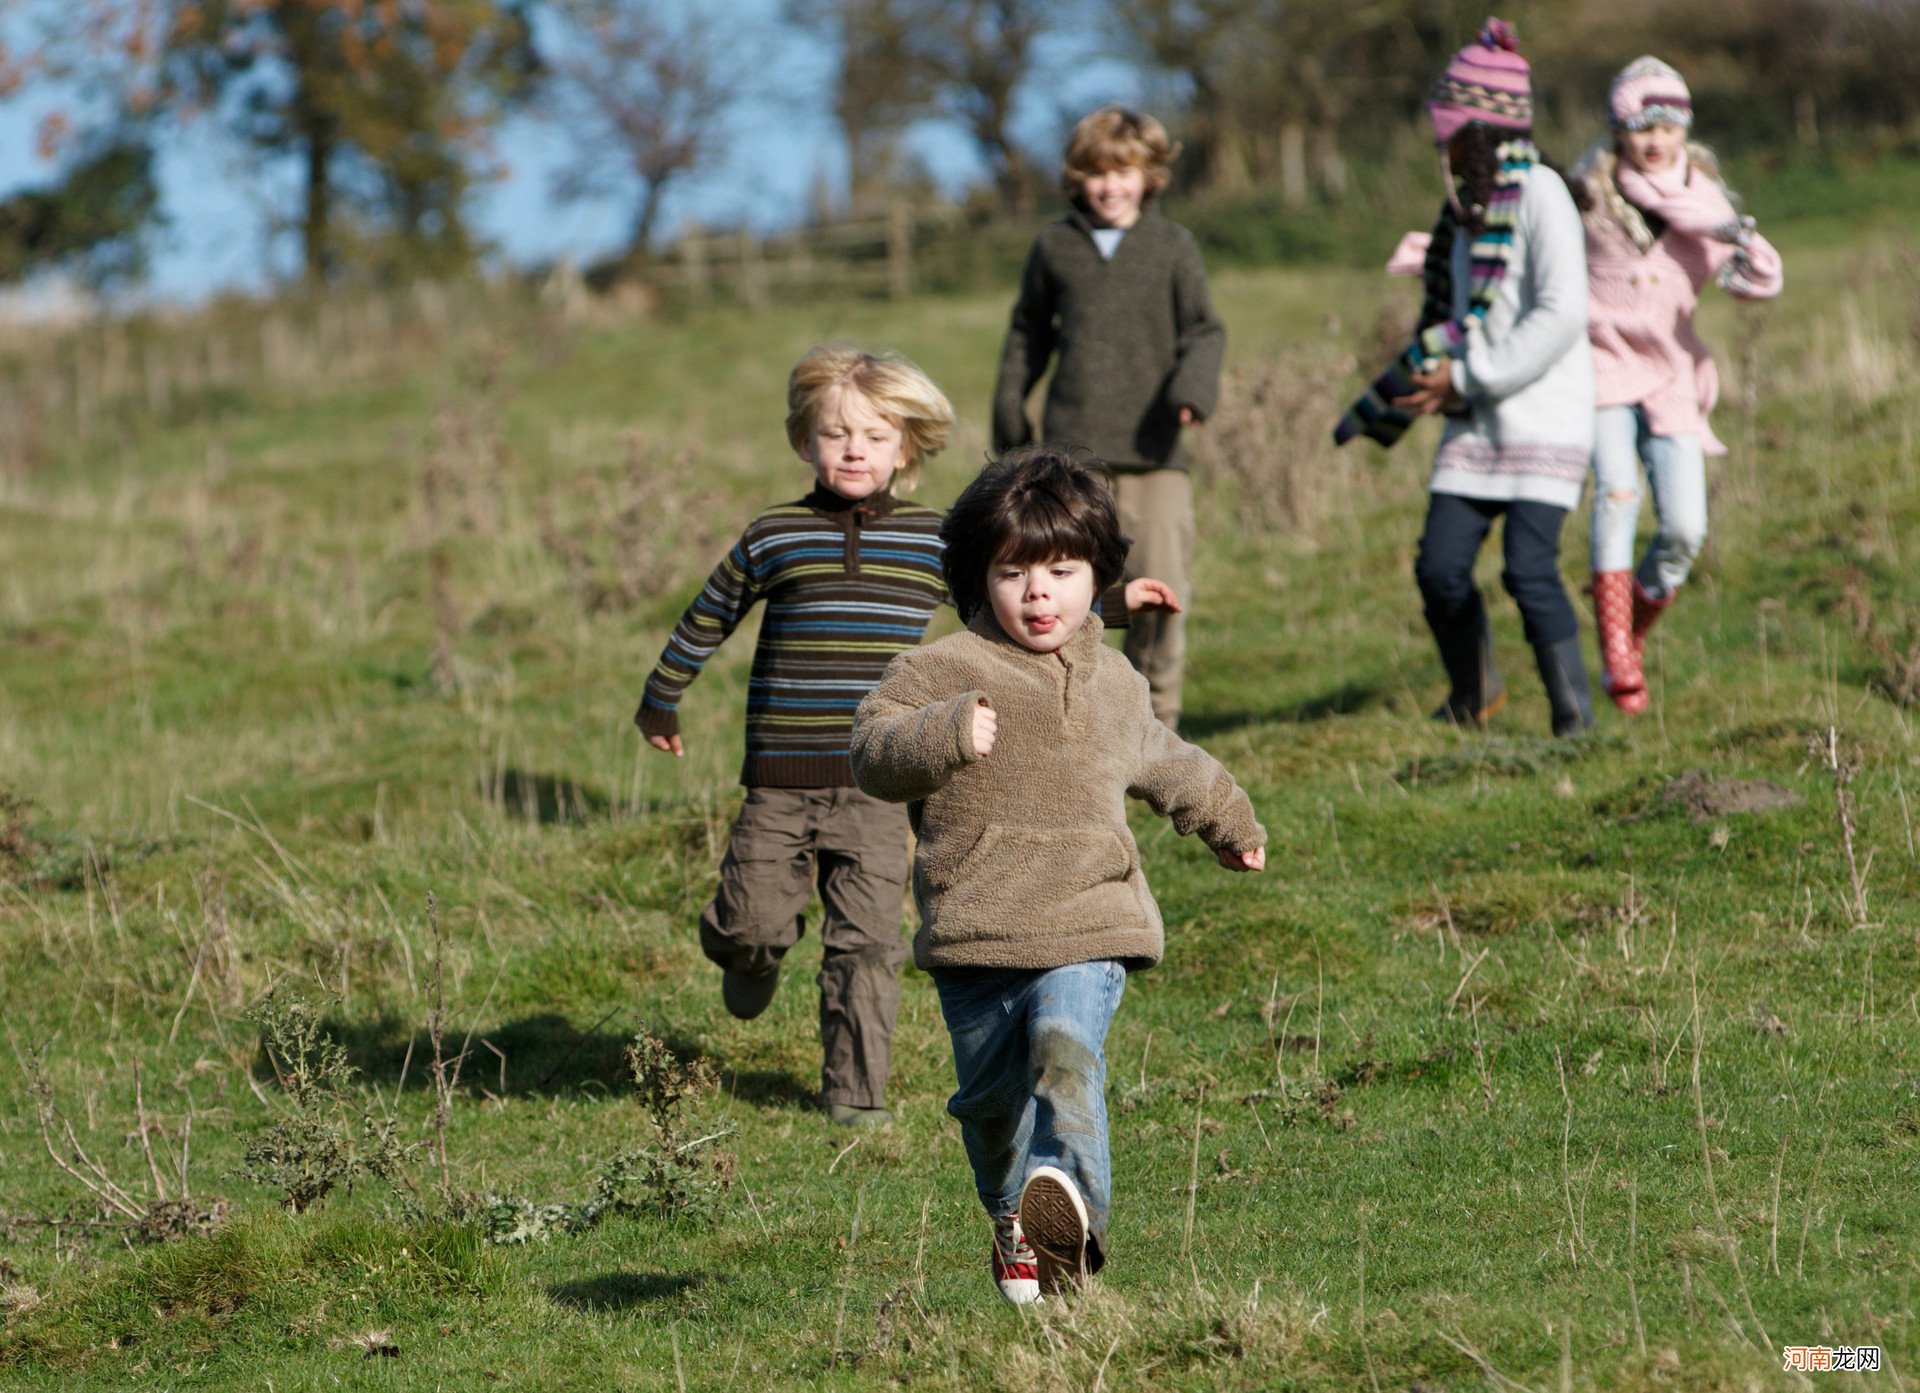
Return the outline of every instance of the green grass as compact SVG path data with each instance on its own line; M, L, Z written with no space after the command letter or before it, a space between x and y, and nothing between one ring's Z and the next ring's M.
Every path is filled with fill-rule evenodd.
M818 1115L811 937L760 1021L729 1020L694 935L733 809L749 632L736 638L688 697L684 762L642 753L628 718L667 627L750 510L805 486L780 432L782 375L801 350L828 338L901 347L959 403L963 425L924 493L949 500L979 460L1004 296L730 312L427 351L381 380L311 381L71 446L0 478L0 770L35 806L0 855L0 941L9 1065L0 1077L0 1218L92 1220L94 1201L42 1148L26 1065L32 1050L87 1153L136 1196L154 1189L136 1133L135 1065L167 1186L190 1117L192 1193L230 1199L236 1217L212 1234L130 1247L111 1232L15 1222L4 1229L0 1386L59 1388L1299 1388L1726 1388L1773 1387L1782 1344L1881 1344L1896 1388L1915 1378L1920 997L1914 717L1880 683L1920 636L1916 274L1899 229L1876 216L1837 232L1815 197L1769 225L1789 258L1790 295L1757 323L1716 302L1706 321L1728 381L1709 555L1651 645L1653 709L1574 745L1553 743L1510 603L1493 604L1514 700L1490 734L1460 737L1425 720L1442 681L1409 575L1430 439L1382 456L1320 450L1345 385L1264 406L1285 449L1238 479L1205 482L1188 705L1190 732L1242 776L1273 835L1267 875L1234 878L1150 817L1135 823L1169 928L1166 963L1131 981L1109 1045L1117 1195L1111 1268L1091 1295L1022 1314L991 1294L983 1227L945 1101L952 1069L930 984L907 974L892 1089L898 1125L856 1138ZM368 1095L427 1138L428 891L441 902L452 1031L474 1041L448 1129L456 1185L543 1201L582 1199L605 1160L648 1134L619 1052L640 1026L717 1061L740 1180L712 1230L634 1216L520 1248L483 1245L475 1225L420 1217L374 1184L294 1218L237 1173L278 1092L244 1009L277 980L323 994ZM1410 294L1363 271L1230 269L1215 278L1239 367L1357 354L1375 307ZM1693 768L1783 783L1803 800L1777 812L1696 822L1660 791ZM1832 725L1864 762L1852 785L1868 915L1856 924L1832 781L1806 744ZM1307 517L1283 531L1254 506L1261 478L1300 484ZM622 543L614 523L623 492L688 506ZM596 606L624 547L644 563L626 601ZM1752 418L1741 408L1747 343L1762 375ZM1573 524L1564 563L1580 579L1587 529ZM435 686L437 631L456 689ZM586 558L572 574L542 532Z

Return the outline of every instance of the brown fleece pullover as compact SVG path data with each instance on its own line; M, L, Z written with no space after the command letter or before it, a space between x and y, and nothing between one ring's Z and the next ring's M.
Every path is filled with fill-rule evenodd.
M983 609L965 632L898 655L856 713L852 743L854 778L866 793L907 804L918 842L912 884L921 920L913 955L920 968L984 966L1042 969L1105 958L1124 961L1130 969L1152 966L1164 953L1163 927L1125 817L1125 796L1141 797L1185 834L1197 833L1214 850L1249 851L1267 838L1244 791L1213 757L1175 736L1152 715L1146 682L1119 652L1101 643L1102 625L1093 615L1057 654L1036 653L1015 643ZM999 717L995 745L984 759L975 754L971 736L973 710L984 703Z

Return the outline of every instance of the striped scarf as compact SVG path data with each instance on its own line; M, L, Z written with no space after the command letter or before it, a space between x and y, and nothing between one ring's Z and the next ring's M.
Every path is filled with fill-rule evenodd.
M1442 207L1423 266L1424 297L1418 327L1409 346L1347 411L1334 432L1335 443L1341 446L1360 434L1392 447L1413 422L1393 401L1413 392L1413 375L1436 360L1462 357L1469 323L1485 316L1509 270L1520 199L1540 152L1529 140L1517 139L1498 146L1499 167L1480 230L1471 243L1468 309L1461 319L1452 318L1453 291L1452 252L1461 225L1451 202Z

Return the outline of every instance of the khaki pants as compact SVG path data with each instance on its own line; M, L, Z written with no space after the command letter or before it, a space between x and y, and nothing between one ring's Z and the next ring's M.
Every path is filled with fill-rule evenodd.
M909 951L902 935L902 910L908 870L908 824L904 805L885 803L851 787L799 789L750 787L721 865L719 890L700 920L701 947L708 958L726 970L756 974L774 969L805 932L805 911L817 883L825 911L821 927L823 958L819 974L823 1102L871 1108L883 1107L900 988L899 973Z
M1191 478L1184 470L1164 469L1138 473L1115 473L1116 502L1123 532L1133 540L1126 568L1126 578L1152 577L1170 585L1190 611L1193 601L1190 572L1195 533ZM1177 728L1182 704L1186 615L1140 613L1133 616L1123 644L1127 658L1148 679L1154 715L1169 728Z

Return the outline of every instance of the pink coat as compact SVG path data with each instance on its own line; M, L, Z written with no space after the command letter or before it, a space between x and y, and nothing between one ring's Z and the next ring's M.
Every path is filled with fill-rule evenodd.
M1595 363L1598 406L1641 405L1652 435L1698 435L1706 454L1725 454L1727 448L1713 435L1707 418L1718 396L1718 376L1710 351L1696 333L1693 321L1700 289L1732 260L1737 249L1729 230L1738 216L1720 183L1696 168L1650 177L1621 162L1614 173L1621 191L1632 204L1665 221L1665 229L1644 253L1618 219L1599 206L1585 217L1591 301L1589 328ZM1747 264L1729 290L1743 299L1767 299L1780 293L1783 266L1776 250L1757 233L1747 234Z

